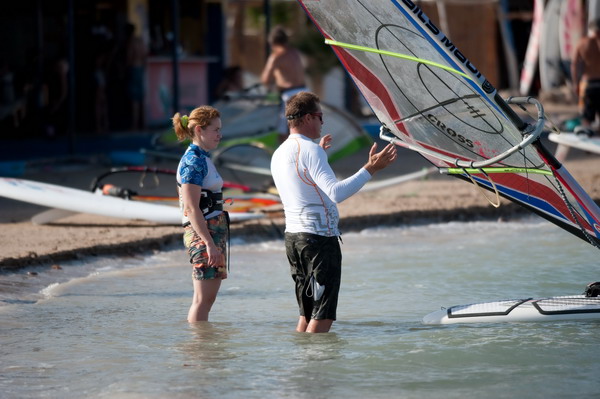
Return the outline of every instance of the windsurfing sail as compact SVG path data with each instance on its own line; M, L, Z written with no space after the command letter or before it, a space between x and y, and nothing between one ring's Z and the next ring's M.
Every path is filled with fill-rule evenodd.
M600 246L600 209L562 165L542 145L539 138L544 126L543 106L531 97L504 101L486 78L419 7L415 2L408 0L298 0L350 75L379 120L387 129L382 138L401 146L417 151L437 167L507 198L533 211L596 246ZM524 123L508 103L535 103L538 113L535 123Z

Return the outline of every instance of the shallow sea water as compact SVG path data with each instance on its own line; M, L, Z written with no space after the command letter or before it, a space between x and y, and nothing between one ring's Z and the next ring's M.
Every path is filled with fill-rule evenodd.
M423 316L444 306L518 297L580 294L588 282L600 280L598 251L588 244L539 219L510 222L476 222L375 229L343 235L344 261L338 318L331 333L311 335L294 332L297 311L282 240L248 244L233 240L230 278L224 281L209 323L188 324L185 319L192 295L191 274L184 251L179 247L145 257L88 259L62 265L62 270L34 269L0 276L3 281L0 296L0 397L5 398L358 398L480 398L555 398L596 396L600 370L600 321L427 326L420 323ZM26 271L36 271L38 276L26 276Z

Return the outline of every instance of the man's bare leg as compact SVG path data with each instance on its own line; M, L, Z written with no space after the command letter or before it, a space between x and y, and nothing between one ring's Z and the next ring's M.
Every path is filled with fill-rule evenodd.
M296 329L297 332L306 332L307 326L308 328L308 324L305 317L300 315Z
M309 323L307 329L306 327L306 332L313 333L324 333L329 332L334 320L330 319L326 319L318 320L312 319Z

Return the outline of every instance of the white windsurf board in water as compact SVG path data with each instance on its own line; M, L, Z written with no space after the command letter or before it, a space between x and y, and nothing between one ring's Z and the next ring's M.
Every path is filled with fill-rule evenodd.
M63 186L22 179L0 177L0 196L51 208L59 209L75 213L84 213L126 219L136 219L165 224L181 224L181 214L179 208L175 206L156 204L119 198ZM231 212L230 217L231 221L240 221L264 218L264 214L249 212Z
M448 308L444 308L426 315L421 322L428 325L457 324L462 323L488 323L511 322L535 322L594 319L600 319L600 297L587 297L583 295L573 295L541 298L512 299L453 306Z

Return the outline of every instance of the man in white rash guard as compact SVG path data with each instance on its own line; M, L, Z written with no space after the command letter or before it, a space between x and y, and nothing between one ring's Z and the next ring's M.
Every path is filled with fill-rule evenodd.
M328 332L335 320L341 276L341 251L338 239L340 235L338 228L339 215L336 204L355 194L375 173L391 164L397 157L396 147L390 143L380 152L376 153L376 144L370 149L368 162L353 175L343 180L338 181L328 162L325 150L330 147L331 135L325 135L318 144L312 141L320 138L323 118L319 98L311 92L300 92L291 98L286 107L286 116L290 129L290 135L274 153L271 163L271 172L283 204L285 215L285 245L295 289L300 315L296 330L300 332Z

